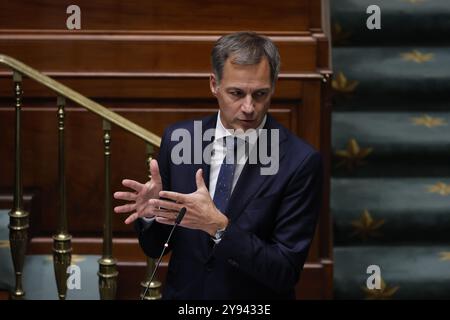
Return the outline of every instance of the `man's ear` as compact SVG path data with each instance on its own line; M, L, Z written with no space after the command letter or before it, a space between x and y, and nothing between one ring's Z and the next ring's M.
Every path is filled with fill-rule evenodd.
M210 76L210 89L213 95L216 96L217 92L217 83L215 74L211 73Z

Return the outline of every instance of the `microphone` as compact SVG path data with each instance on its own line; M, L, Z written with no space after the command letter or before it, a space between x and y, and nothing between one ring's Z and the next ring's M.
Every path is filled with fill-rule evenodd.
M187 209L184 207L182 208L181 208L178 214L174 224L166 241L163 247L163 249L155 267L149 281L145 290L141 298L142 301L144 299L152 281L161 262L163 256L173 233L175 229L181 222L185 214Z

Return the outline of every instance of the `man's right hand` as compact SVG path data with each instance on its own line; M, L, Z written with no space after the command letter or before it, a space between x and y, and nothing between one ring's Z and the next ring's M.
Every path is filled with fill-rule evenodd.
M129 224L141 217L146 217L150 218L154 216L156 212L155 208L149 205L149 199L159 199L159 192L162 191L162 182L157 161L152 159L150 165L151 180L144 184L142 184L136 181L126 179L122 181L123 186L133 189L136 192L114 192L114 198L116 199L130 201L130 203L115 207L114 210L117 213L127 213L134 212L125 220L125 224Z

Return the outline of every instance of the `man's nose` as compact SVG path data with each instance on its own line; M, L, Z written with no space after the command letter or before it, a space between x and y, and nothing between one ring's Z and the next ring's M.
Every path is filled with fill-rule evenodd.
M254 109L254 103L252 95L248 94L249 95L246 95L242 104L242 108L241 108L244 113L253 113Z

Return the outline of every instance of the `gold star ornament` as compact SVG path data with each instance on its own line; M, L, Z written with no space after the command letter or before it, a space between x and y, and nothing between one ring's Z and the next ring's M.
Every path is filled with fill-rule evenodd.
M341 72L339 72L336 77L336 78L332 80L332 88L336 91L342 93L349 93L353 92L356 88L358 86L359 82L354 80L348 80L346 76Z
M444 251L446 252L442 252L438 253L440 254L440 260L445 261L450 261L450 251Z
M417 50L413 50L413 51L401 54L403 60L407 61L411 61L417 63L422 63L427 62L433 60L434 55L431 53L424 54Z
M354 230L352 236L356 236L360 237L364 242L371 237L380 237L382 234L378 232L381 226L385 223L385 219L374 220L371 215L366 208L360 218L351 222L351 224Z
M351 33L349 32L345 32L342 27L339 23L335 23L332 28L332 41L334 45L339 45L346 44L348 41L351 35Z
M380 285L380 289L370 289L366 287L362 287L363 290L366 294L365 300L387 300L392 298L394 294L398 291L399 287L400 286L391 287L387 286L384 280L384 279L381 278Z
M419 4L424 2L428 0L401 0L404 2L408 2L412 4Z
M450 195L450 185L447 184L442 182L439 182L434 185L428 186L427 188L429 193L436 193L443 196L447 196Z
M442 126L447 125L446 121L442 118L432 117L428 115L424 115L420 117L415 117L411 118L412 123L419 126L424 126L430 128L438 126Z
M339 150L335 152L336 156L342 160L336 165L339 167L344 165L349 171L353 170L357 166L365 164L362 160L366 158L372 151L372 148L361 148L355 139L351 138L348 143L346 150Z

